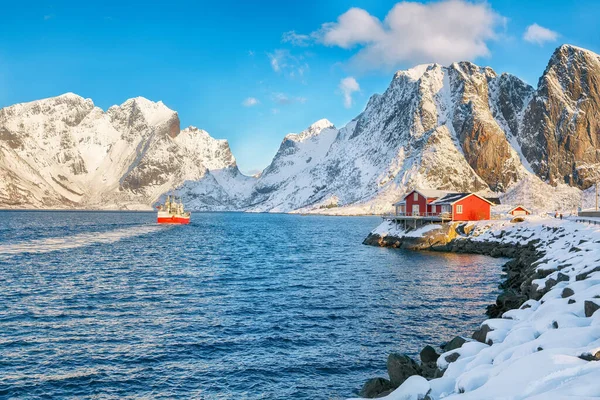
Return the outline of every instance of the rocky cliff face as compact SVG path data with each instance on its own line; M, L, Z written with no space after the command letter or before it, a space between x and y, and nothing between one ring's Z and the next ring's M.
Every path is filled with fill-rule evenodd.
M532 100L527 107L523 121L523 131L519 138L523 153L530 163L534 171L543 179L552 182L563 182L586 189L600 177L600 149L599 144L600 136L600 57L596 54L574 46L563 45L555 51L539 81L538 88Z
M532 206L578 207L582 190L600 178L599 136L600 130L600 57L589 51L566 45L556 49L536 89L514 76L463 61L446 67L431 63L396 73L384 94L372 96L363 112L345 126L338 129L328 120L318 121L299 134L287 134L270 165L256 178L245 177L239 171L226 141L212 139L205 131L191 127L180 131L178 115L163 104L141 98L131 99L104 112L87 99L71 94L0 109L0 206L63 207L147 207L167 191L178 188L193 209L290 212L365 213L387 212L405 190L421 187L503 194L505 199L532 199ZM547 201L548 193L557 195L555 201Z

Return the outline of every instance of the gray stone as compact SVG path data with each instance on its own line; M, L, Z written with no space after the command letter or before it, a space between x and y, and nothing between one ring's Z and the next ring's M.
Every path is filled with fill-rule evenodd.
M574 299L569 299L568 302L568 304L571 304L576 303L576 300Z
M591 317L599 308L600 310L600 305L599 305L592 301L585 301L584 304L584 308L585 316L587 317Z
M442 349L446 352L460 348L466 341L465 339L459 336L457 336L443 346L442 345Z
M576 281L580 281L585 279L591 274L595 272L599 272L600 270L600 266L598 266L591 270L577 275L576 277Z
M391 353L388 357L387 364L387 368L391 383L393 387L398 387L409 377L415 375L420 375L421 370L418 364L408 356L404 354Z
M421 350L420 354L420 358L422 363L428 363L437 361L440 355L438 354L432 346L427 345Z
M570 279L569 276L561 272L560 271L557 275L557 281L560 282L567 281L567 283Z
M563 299L571 296L574 295L574 291L570 288L566 287L568 288L564 288L561 295Z
M449 363L455 362L460 356L460 354L456 352L452 353L447 356L445 356L445 361Z
M364 398L375 398L379 396L383 393L389 390L393 390L393 388L390 381L384 378L379 377L367 380L361 389L359 395Z
M586 353L579 355L579 358L586 361L599 361L600 359L600 351L599 351L594 354L588 353Z
M492 329L486 324L484 324L484 325L473 333L472 337L473 339L482 343L486 343L487 332L488 333L492 331Z

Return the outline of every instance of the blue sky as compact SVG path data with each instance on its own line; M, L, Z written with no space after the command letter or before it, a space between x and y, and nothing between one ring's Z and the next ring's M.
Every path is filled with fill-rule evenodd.
M439 2L406 3L394 9L396 1L268 1L254 2L224 0L216 2L148 2L128 1L76 2L58 1L4 2L0 16L0 107L71 92L90 98L103 109L132 97L143 96L155 101L160 100L179 113L183 127L193 125L206 130L214 137L228 139L241 169L247 172L262 169L269 163L285 134L302 130L318 119L327 118L340 127L361 112L370 96L385 90L396 70L427 62L447 63L465 59L519 76L535 86L552 52L560 44L568 42L600 53L599 4L595 2L517 1L464 2L457 0ZM525 31L533 24L537 25L524 40Z

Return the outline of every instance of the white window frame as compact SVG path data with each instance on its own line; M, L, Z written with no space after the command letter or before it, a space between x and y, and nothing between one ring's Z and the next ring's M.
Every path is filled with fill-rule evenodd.
M463 212L463 205L460 204L456 206L456 213L458 214L462 214Z
M414 192L413 197L413 201L418 201L418 196L420 195L416 192Z
M419 204L413 204L412 207L412 215L415 216L419 216L420 214L420 208Z

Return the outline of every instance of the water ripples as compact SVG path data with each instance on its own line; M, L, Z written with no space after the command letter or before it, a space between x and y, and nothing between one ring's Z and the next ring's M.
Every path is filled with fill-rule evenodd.
M385 374L385 358L390 351L405 351L415 355L423 344L437 345L459 333L467 333L483 320L485 307L494 298L502 261L477 256L428 254L363 246L360 241L379 222L379 218L343 218L242 214L195 214L190 226L161 227L153 224L153 214L125 213L72 213L66 225L64 213L2 213L0 275L0 397L115 398L158 398L253 399L272 398L333 399L351 396L365 379ZM122 220L123 225L105 223Z

